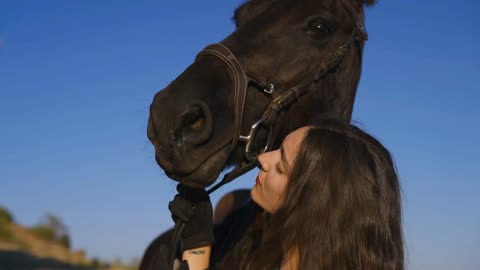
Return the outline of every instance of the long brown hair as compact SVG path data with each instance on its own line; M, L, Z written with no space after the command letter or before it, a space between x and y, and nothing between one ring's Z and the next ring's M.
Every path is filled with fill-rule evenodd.
M359 269L404 270L403 238L401 224L401 204L399 184L394 164L388 150L377 140L357 127L331 120L324 120L311 128L303 140L291 172L281 208L271 215L264 213L257 224L250 229L248 237L244 238L225 259L240 269L274 269L280 265L286 252L294 250L298 253L298 269L327 269L344 270Z

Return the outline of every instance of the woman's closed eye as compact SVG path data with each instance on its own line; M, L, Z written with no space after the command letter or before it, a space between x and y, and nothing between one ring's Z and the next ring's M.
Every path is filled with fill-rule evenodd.
M283 174L284 174L284 173L279 162L278 161L275 165L275 168L278 173Z

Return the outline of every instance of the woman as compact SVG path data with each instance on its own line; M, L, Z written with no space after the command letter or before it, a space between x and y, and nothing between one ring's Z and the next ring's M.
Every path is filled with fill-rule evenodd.
M389 153L376 139L354 126L324 120L320 125L300 128L286 137L279 149L259 155L260 171L255 184L251 191L252 200L265 211L259 222L260 226L253 226L242 241L236 245L223 261L223 269L352 269L403 269L403 244L401 224L401 206L399 185L393 162ZM183 257L191 269L207 269L211 249L211 206L208 200L193 199L197 212L187 224Z

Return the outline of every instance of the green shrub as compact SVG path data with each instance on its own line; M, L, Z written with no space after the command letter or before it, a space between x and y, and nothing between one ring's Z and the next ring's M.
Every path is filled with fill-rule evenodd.
M55 237L55 232L53 228L43 225L40 224L30 228L30 231L36 236L41 239L49 242L53 242L56 240Z
M12 214L6 208L2 207L0 207L0 222L3 221L7 223L12 223L14 222L14 218Z
M12 214L6 208L2 207L0 207L0 240L4 241L8 241L8 242L12 240L13 236L10 230L10 224L13 223L14 219Z
M62 235L59 240L59 243L64 247L68 249L72 248L71 247L70 241L70 237L67 235Z
M38 237L46 241L53 243L57 243L70 250L71 245L70 238L68 234L68 230L65 224L61 220L60 218L52 214L49 213L45 215L40 223L30 228L31 232Z
M13 236L10 230L10 223L7 222L3 220L0 220L0 241L6 241L8 242L12 240Z

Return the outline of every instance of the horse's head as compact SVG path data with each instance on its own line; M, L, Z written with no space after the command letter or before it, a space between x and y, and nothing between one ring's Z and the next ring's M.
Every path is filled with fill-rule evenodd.
M221 42L228 50L221 56L202 52L187 69L169 85L156 94L151 106L148 127L148 136L155 147L156 160L169 177L191 186L206 186L213 183L223 169L227 166L244 160L243 150L245 145L241 143L236 144L238 133L243 135L248 133L253 123L260 118L273 98L262 89L261 82L269 82L275 86L274 97L306 81L310 90L281 114L282 124L273 143L278 145L289 132L306 124L311 118L324 114L333 114L348 120L351 116L356 90L360 76L362 51L364 39L358 36L363 26L363 5L374 1L354 0L333 1L329 0L304 0L300 1L282 0L250 0L235 11L236 30ZM241 74L256 78L255 83L249 83L246 89L244 110L238 96L238 76L229 65L240 64ZM220 59L231 53L236 57L234 61ZM315 77L322 68L327 74ZM340 64L330 65L340 59Z

